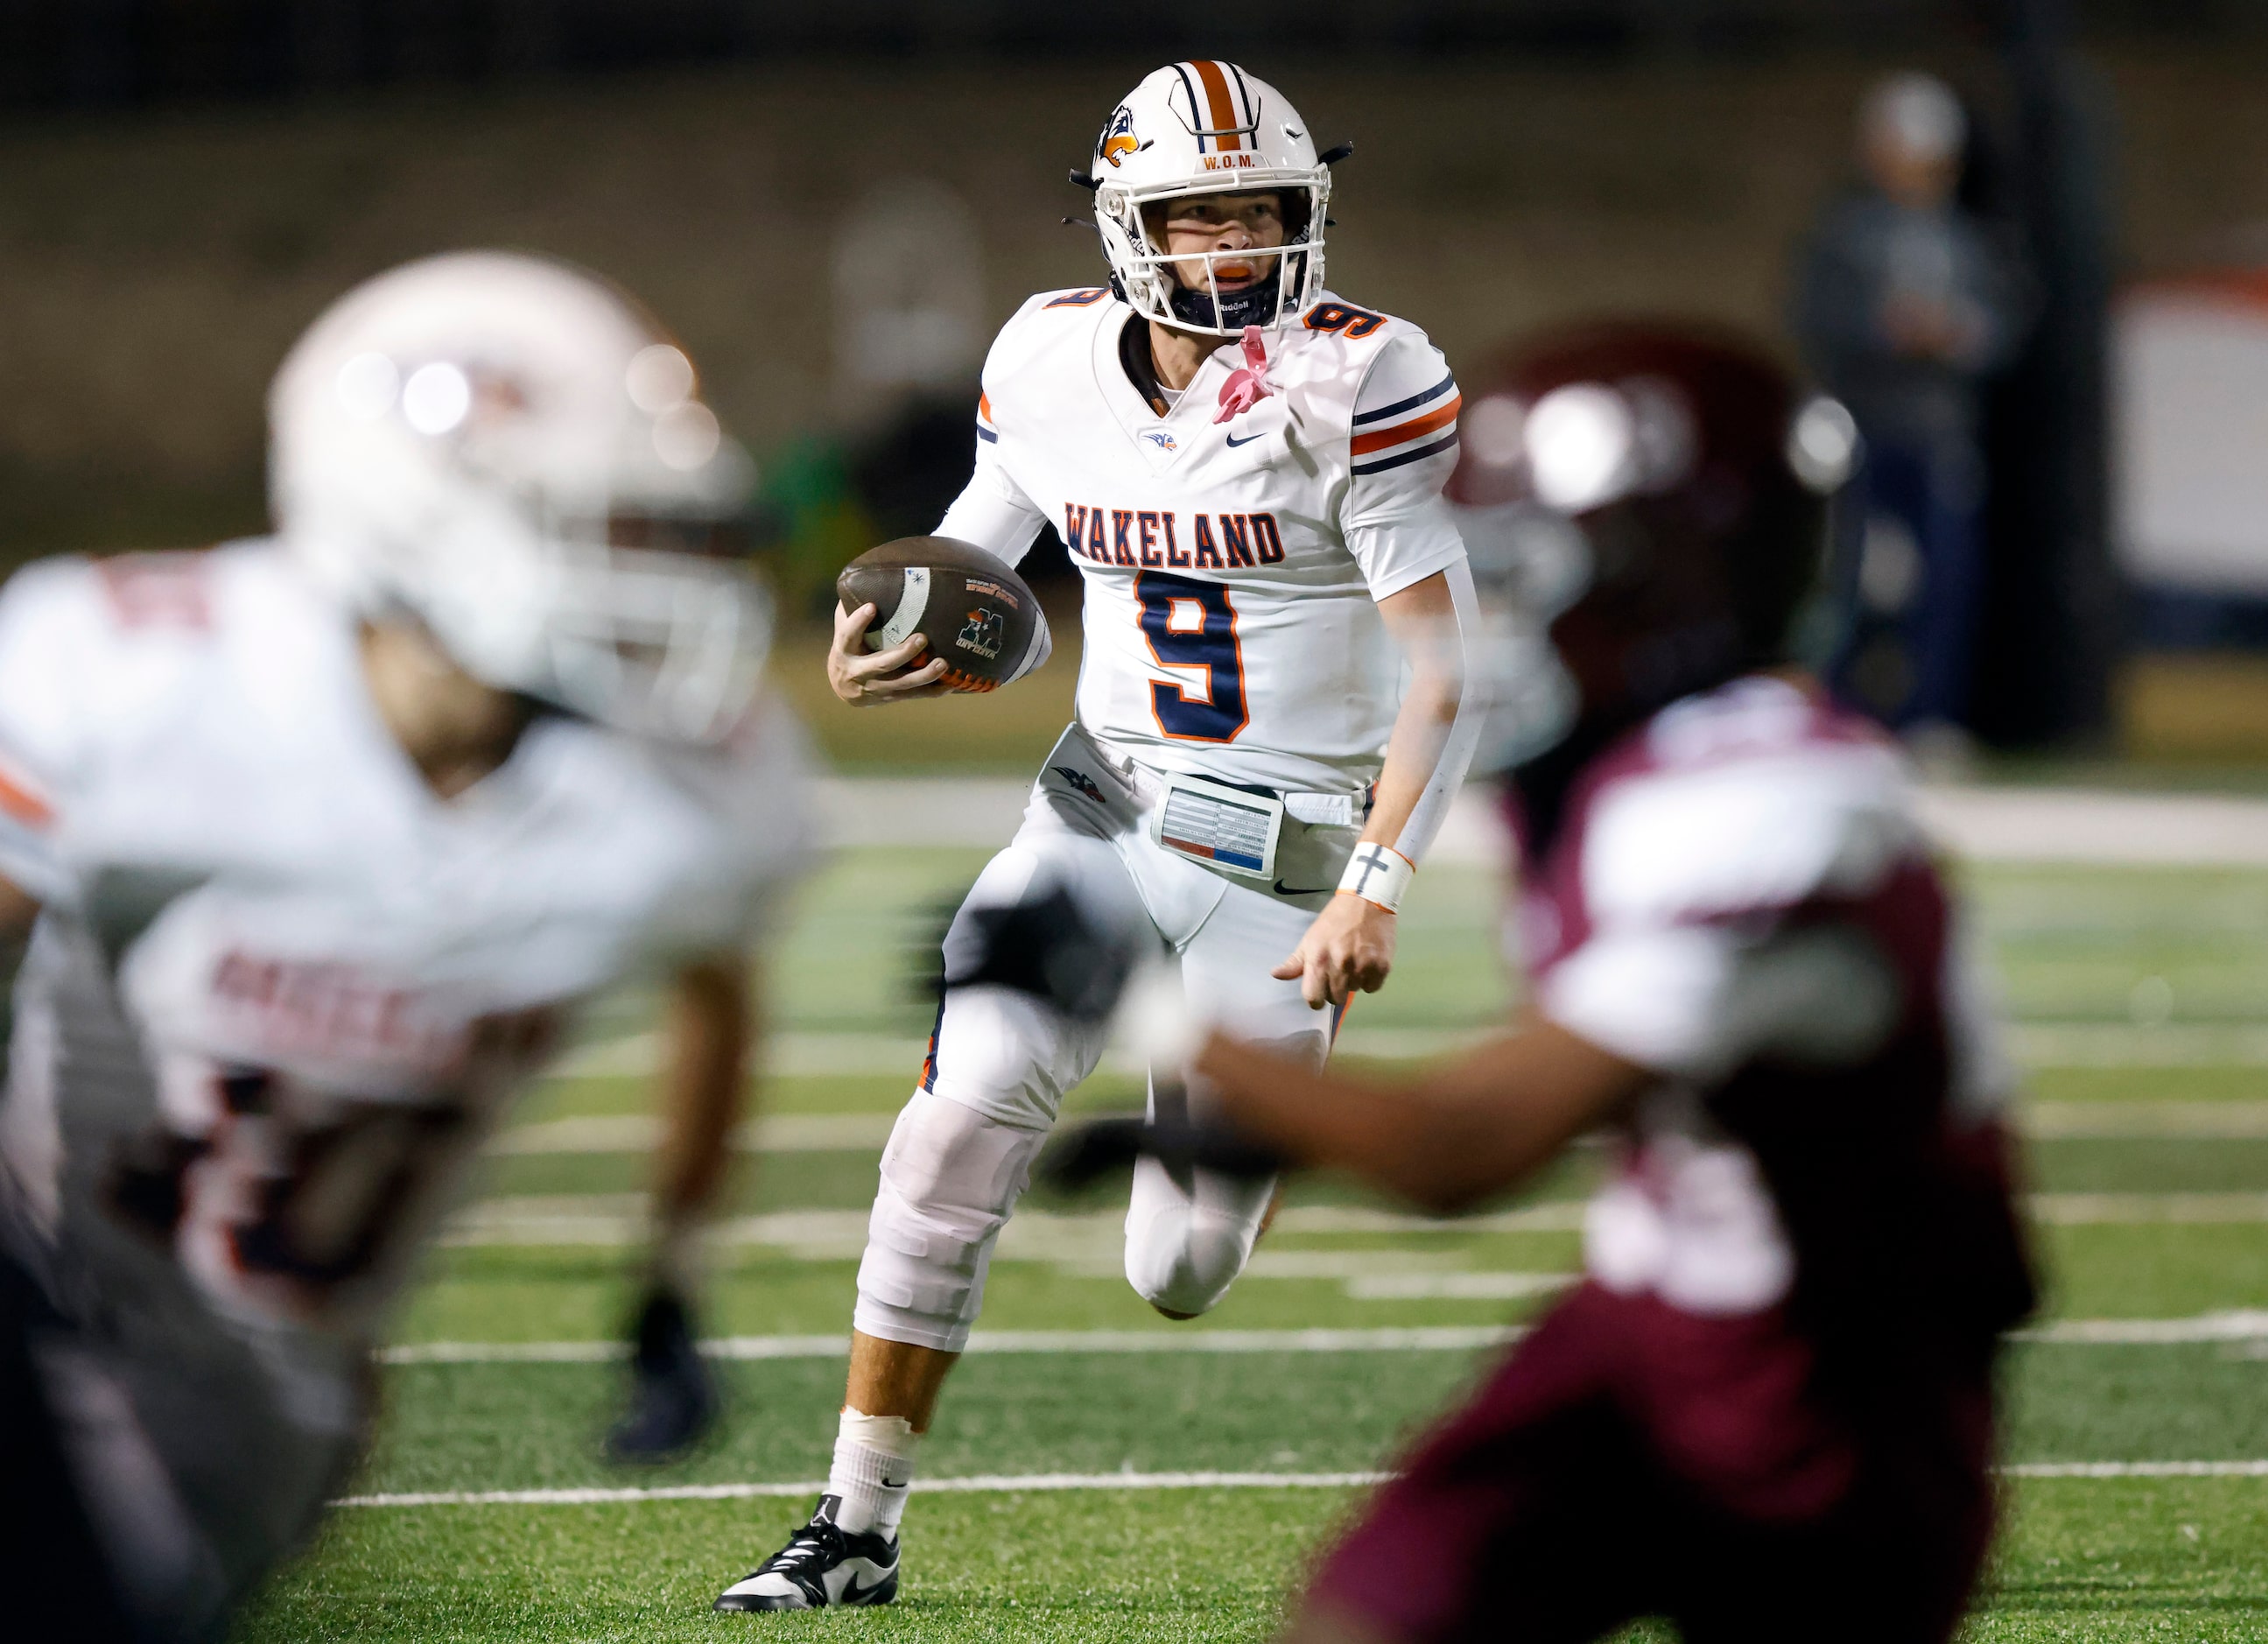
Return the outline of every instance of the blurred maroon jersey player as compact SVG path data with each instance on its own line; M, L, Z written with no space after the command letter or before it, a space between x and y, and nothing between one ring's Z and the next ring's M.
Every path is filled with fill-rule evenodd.
M1453 1065L1395 1080L1316 1073L1216 1036L1199 1063L1241 1136L1307 1163L1350 1168L1437 1212L1460 1209L1512 1186L1581 1132L1610 1125L1619 1157L1586 1215L1586 1277L1463 1406L1420 1443L1320 1567L1291 1625L1298 1640L1586 1640L1663 1615L1690 1640L1945 1640L1955 1628L1992 1534L1994 1346L2032 1302L1998 1114L2008 1085L1896 750L1786 664L1788 627L1816 574L1825 498L1848 466L1849 421L1740 340L1677 328L1622 327L1564 336L1522 352L1475 409L1456 482L1476 568L1504 594L1499 652L1523 660L1500 727L1521 757L1508 785L1523 890L1517 920L1529 1001L1521 1030Z

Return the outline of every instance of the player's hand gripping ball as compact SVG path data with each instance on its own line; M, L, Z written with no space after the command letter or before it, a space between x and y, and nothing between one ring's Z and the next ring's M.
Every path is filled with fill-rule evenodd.
M980 548L948 538L921 536L887 542L854 559L837 577L836 593L845 613L871 603L875 612L865 632L865 646L869 652L898 648L917 632L926 638L926 651L906 664L916 672L937 660L944 665L934 682L958 692L988 692L1019 679L1045 661L1052 648L1048 625L1035 594L1010 566Z

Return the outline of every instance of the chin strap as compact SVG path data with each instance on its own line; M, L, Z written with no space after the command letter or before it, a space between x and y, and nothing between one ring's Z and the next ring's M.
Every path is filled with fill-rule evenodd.
M1216 424L1225 423L1248 410L1275 391L1267 375L1268 363L1261 327L1248 324L1241 332L1241 346L1246 364L1232 372L1219 395L1221 409L1215 419Z

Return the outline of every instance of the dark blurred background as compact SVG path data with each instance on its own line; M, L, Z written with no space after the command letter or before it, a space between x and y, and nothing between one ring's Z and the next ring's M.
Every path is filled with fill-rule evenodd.
M1532 328L1609 310L1705 314L1761 329L1797 357L1790 315L1799 247L1852 177L1855 111L1884 72L1922 68L1955 90L1971 120L1960 195L2025 267L2022 340L1986 383L1984 592L1963 722L1989 747L2226 756L2268 753L2268 578L2161 576L2123 546L2116 502L2116 330L2121 290L2246 271L2268 256L2268 0L1256 0L1080 9L1027 0L0 0L0 563L52 550L188 543L260 527L262 387L293 335L349 284L407 256L473 243L567 255L622 281L685 339L720 409L762 465L777 576L796 611L823 606L833 567L878 536L925 527L966 474L976 369L991 329L1031 291L1099 280L1101 260L1065 176L1122 92L1156 63L1189 54L1234 55L1291 94L1321 138L1359 145L1339 172L1330 269L1336 290L1423 323L1470 383L1505 340Z

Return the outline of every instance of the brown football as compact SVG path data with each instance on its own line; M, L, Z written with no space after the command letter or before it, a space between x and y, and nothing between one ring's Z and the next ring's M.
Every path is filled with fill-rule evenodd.
M912 665L920 667L932 655L946 660L943 681L957 691L986 692L1020 678L1045 660L1051 646L1044 615L1030 588L1004 561L973 544L942 537L923 536L895 540L863 554L841 571L835 587L845 611L871 602L877 611L865 635L868 650L887 650L918 631L927 638L928 653Z

